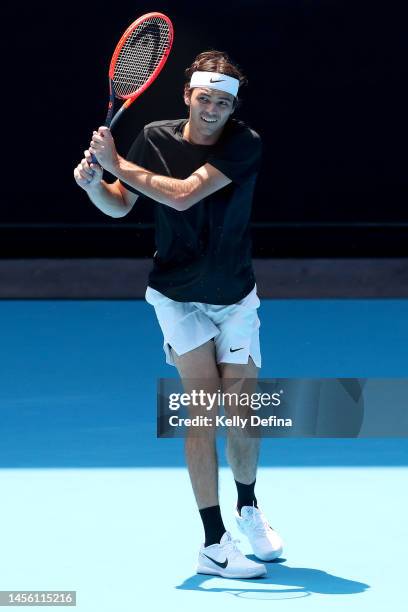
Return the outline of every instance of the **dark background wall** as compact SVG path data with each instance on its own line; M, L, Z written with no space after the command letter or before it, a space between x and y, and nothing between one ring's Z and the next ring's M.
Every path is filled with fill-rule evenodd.
M0 214L0 257L58 256L150 256L153 249L152 204L141 201L126 218L115 220L98 211L73 181L73 170L89 143L92 130L103 123L107 99L107 68L118 37L129 23L142 14L156 9L169 15L175 27L175 43L168 62L156 83L132 106L114 131L119 152L125 154L133 138L145 123L155 120L187 116L182 97L184 70L198 52L211 48L225 50L242 66L249 79L238 116L261 134L264 144L263 166L258 182L253 216L254 254L258 256L408 256L407 174L405 133L407 44L406 25L401 4L305 0L239 0L233 3L208 1L195 3L182 0L135 3L125 0L114 3L79 3L15 5L8 8L10 26L2 40L3 53L8 59L4 84L9 88L2 130L2 152L5 159Z

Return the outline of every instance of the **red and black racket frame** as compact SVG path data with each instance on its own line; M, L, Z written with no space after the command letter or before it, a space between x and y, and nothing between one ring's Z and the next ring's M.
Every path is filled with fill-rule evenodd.
M174 32L172 23L166 15L156 12L152 12L142 16L132 23L123 34L116 47L111 60L109 70L109 98L108 109L104 125L112 129L122 114L157 78L166 63L172 47L174 36ZM150 76L142 86L135 92L129 95L117 96L115 92L113 80L116 63L123 47L132 32L146 21L156 17L165 20L169 28L169 39L167 47L164 49L162 58L152 72ZM113 117L114 103L117 98L125 100L124 103ZM144 36L149 32L149 26L140 34ZM92 163L98 163L94 155L92 155Z

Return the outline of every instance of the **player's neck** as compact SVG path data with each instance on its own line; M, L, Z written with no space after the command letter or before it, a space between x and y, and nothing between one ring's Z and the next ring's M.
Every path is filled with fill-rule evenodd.
M189 120L184 127L183 132L183 138L192 144L205 145L212 145L216 143L220 136L222 129L220 132L209 135L203 135Z

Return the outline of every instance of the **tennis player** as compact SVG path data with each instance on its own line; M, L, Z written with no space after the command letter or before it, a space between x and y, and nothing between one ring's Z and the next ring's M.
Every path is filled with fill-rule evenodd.
M134 141L125 159L118 154L110 130L103 126L93 133L89 149L74 172L75 180L99 209L112 217L122 217L129 213L140 194L155 203L156 251L145 297L154 308L164 336L164 350L167 363L175 366L188 387L188 379L207 379L209 391L215 380L256 379L261 363L258 308L260 304L251 260L250 217L253 194L261 157L261 139L257 133L232 116L238 104L238 91L247 79L225 53L212 50L199 54L186 72L184 100L189 109L189 118L154 122L145 126ZM199 552L197 572L232 578L255 578L266 574L265 566L244 556L224 526L218 498L218 463L214 429L200 436L186 436L186 458L193 489L204 528L205 540ZM258 505L254 490L259 452L259 438L251 437L231 426L227 438L227 456L237 487L235 517L238 527L248 538L257 558L262 561L271 561L282 554L282 541L276 530L272 529ZM102 180L102 168L90 162L92 152L102 167L118 178L110 184Z

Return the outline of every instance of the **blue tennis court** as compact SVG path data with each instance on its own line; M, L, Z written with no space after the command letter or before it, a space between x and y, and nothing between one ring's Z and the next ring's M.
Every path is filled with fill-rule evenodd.
M264 439L257 480L257 496L273 527L281 533L286 545L282 559L268 564L268 578L257 580L230 580L195 574L195 565L203 533L184 460L182 439L156 439L156 379L176 376L176 370L165 364L161 333L150 305L138 300L9 300L1 302L1 473L1 590L77 590L77 609L89 612L131 611L139 608L177 610L185 606L200 610L265 609L265 602L281 602L279 609L319 610L348 608L357 612L403 608L405 570L408 444L406 438L338 439ZM408 341L408 300L335 300L288 300L261 300L261 343L263 355L262 377L407 377L406 348ZM232 473L227 469L222 438L219 442L221 507L226 525L237 538L233 515L236 492ZM249 555L248 544L241 535L241 549Z

